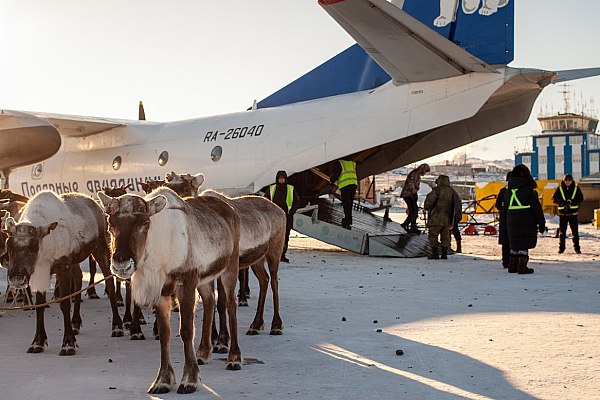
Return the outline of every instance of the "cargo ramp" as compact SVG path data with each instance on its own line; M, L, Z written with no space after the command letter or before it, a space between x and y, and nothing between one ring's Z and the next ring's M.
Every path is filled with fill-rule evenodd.
M426 256L431 252L426 235L406 233L400 224L389 219L389 207L385 208L385 215L381 217L373 213L382 209L369 209L357 203L353 204L353 223L351 231L342 227L341 222L344 215L341 203L334 203L327 199L318 199L317 204L307 206L298 210L294 217L293 229L298 232L316 239L359 254L374 256L412 258Z

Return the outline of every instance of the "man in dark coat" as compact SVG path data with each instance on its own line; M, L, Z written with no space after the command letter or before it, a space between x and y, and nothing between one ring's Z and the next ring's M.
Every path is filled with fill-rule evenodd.
M497 196L495 206L499 213L499 229L498 242L502 247L502 265L504 268L508 268L510 256L510 249L508 235L508 230L506 222L506 216L508 204L505 204L505 192L508 186L506 184L499 192ZM506 181L508 182L512 176L512 172L508 172L506 176Z
M430 171L430 166L425 163L412 170L407 176L402 188L401 195L407 206L408 215L405 221L401 225L405 231L409 232L418 233L416 222L418 215L418 207L417 203L421 177Z
M507 211L506 216L510 253L508 273L531 274L534 270L527 267L528 259L528 249L535 248L537 241L537 232L543 233L546 229L543 211L537 193L535 189L537 185L527 166L520 164L515 167L509 180L507 189L504 193L504 201Z
M429 229L428 238L433 253L427 258L432 259L439 259L440 242L437 237L441 235L441 259L447 259L447 255L450 244L450 229L454 214L454 195L455 191L450 187L450 181L448 176L444 175L440 175L436 181L437 185L426 197L424 204L424 209L428 211L428 216L427 225Z
M281 261L288 263L290 261L286 256L290 233L293 226L293 216L298 208L300 201L298 193L292 185L287 184L287 173L284 171L278 171L276 175L276 183L268 187L265 197L279 206L286 214L286 234L284 247L281 257Z
M558 206L560 241L558 254L562 254L565 250L566 244L566 235L567 225L569 225L571 230L574 249L577 254L581 253L578 230L578 213L579 205L583 200L583 193L578 187L571 174L566 174L560 185L553 194L553 202Z

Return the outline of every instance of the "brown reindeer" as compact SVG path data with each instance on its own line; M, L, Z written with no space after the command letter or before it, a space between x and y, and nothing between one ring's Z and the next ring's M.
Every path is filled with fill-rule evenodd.
M204 313L200 355L207 360L211 351L210 332L214 311L214 294L205 284L220 276L223 283L232 334L230 351L227 360L227 369L236 370L241 368L242 360L237 338L237 325L235 287L238 270L240 223L239 217L233 208L220 199L207 197L181 199L176 193L167 188L160 188L144 197L128 194L113 199L100 192L98 195L109 218L110 231L112 235L112 257L111 270L120 277L132 279L133 298L138 304L156 307L161 349L161 362L157 377L149 389L148 393L164 393L174 389L176 382L173 368L170 361L170 334L171 292L176 294L180 307L180 334L184 349L184 369L178 393L190 393L195 391L200 383L197 355L194 351L194 309L196 298L196 288L200 286L204 307Z
M247 335L257 335L264 327L264 309L270 274L273 297L274 312L270 335L282 335L283 326L279 313L278 276L278 269L285 239L285 232L286 218L284 212L275 204L262 197L254 196L246 196L231 198L211 190L206 190L201 195L217 197L231 205L240 214L240 276L250 265L259 282L260 292L255 317L247 332ZM177 174L172 172L166 175L166 186L172 189L181 196L194 196L205 179L203 175ZM222 353L227 352L229 339L229 334L227 330L224 301L221 294L222 286L218 281L216 286L219 290L219 300L217 306L219 312L220 330L217 336L215 327L213 323L213 336L216 342L214 346L215 352ZM240 304L245 301L246 292L240 279ZM269 274L265 271L264 264L266 258L269 268Z
M90 277L88 286L92 286L86 290L87 297L91 299L99 299L99 297L94 286L97 263L91 256L88 260L88 265ZM110 197L117 197L127 193L127 190L134 188L132 183L126 184L116 187L103 187L102 191ZM125 305L121 292L121 284L119 280L115 279L117 302L117 306L121 307ZM126 310L124 322L126 328L128 328L131 320L130 311ZM130 318L126 318L128 314Z
M130 331L129 336L130 340L145 340L145 337L141 329L141 325L146 324L141 308L132 301L131 296L130 280L125 280L125 301L123 301L121 290L121 280L115 278L116 291L117 297L117 307L125 306L125 312L123 318L124 327ZM103 187L102 191L107 195L114 198L126 194L128 190L133 190L133 184L124 184L117 187ZM91 257L89 258L90 286L94 281L94 277L96 270L96 261ZM98 297L93 287L87 290L88 298L98 298ZM90 296L90 290L93 290L94 297ZM133 315L132 312L132 304L133 302Z
M244 196L232 198L211 190L206 190L200 195L220 198L232 206L240 216L240 269L251 267L259 282L259 298L255 317L248 330L246 335L257 335L264 327L263 316L267 290L270 276L274 312L270 331L270 335L282 335L283 325L279 313L278 272L280 260L285 240L286 218L285 213L276 205L263 197L255 196ZM220 330L218 344L226 343L227 333L225 324L220 324ZM269 269L268 275L264 267L265 258ZM220 315L224 309L218 305Z
M11 216L5 221L8 238L6 245L9 257L8 268L9 285L17 290L29 286L36 292L36 304L43 304L46 300L46 292L49 288L51 275L56 274L61 297L69 295L73 292L73 282L81 282L81 271L78 264L92 254L99 263L105 276L109 275L109 252L106 234L107 228L106 220L101 208L91 197L76 193L58 194L48 191L41 191L32 198L23 209L18 224ZM60 306L64 319L64 335L60 355L75 355L76 340L70 313L70 299L61 301ZM41 353L47 344L47 337L44 325L44 307L38 307L36 311L37 328L33 341L27 353ZM115 301L114 283L108 279L107 284L113 313L112 336L123 336L122 324Z
M151 192L160 187L165 185L166 182L163 180L148 180L148 181L140 183L144 192L147 194L151 193Z

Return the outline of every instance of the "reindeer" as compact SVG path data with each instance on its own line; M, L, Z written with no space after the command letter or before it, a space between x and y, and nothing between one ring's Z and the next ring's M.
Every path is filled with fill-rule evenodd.
M140 305L155 306L161 347L161 362L157 377L149 389L148 393L165 393L175 388L176 382L170 359L170 334L171 292L176 294L180 307L180 334L184 349L185 365L178 393L193 393L200 384L198 360L207 361L211 351L210 330L214 312L214 294L205 284L220 276L223 283L232 334L230 351L227 360L227 370L241 370L242 359L237 337L237 323L235 293L236 280L238 271L240 220L235 210L222 200L208 196L182 199L169 188L160 188L144 197L128 194L113 199L100 192L98 195L107 214L111 235L112 257L111 270L122 278L131 278L133 298ZM194 355L194 311L196 287L200 287L204 305L203 329L199 352Z
M20 211L25 205L28 200L28 198L14 193L6 189L0 190L0 204L1 224L2 228L7 218L11 216L18 221L20 216ZM0 266L7 267L8 265L8 256L6 246L7 234L0 230ZM13 290L8 290L5 294L5 302L9 303L15 301ZM25 301L25 295L20 293L17 297L16 301ZM29 288L27 288L27 294L31 299L31 292Z
M166 182L163 180L148 180L148 181L140 183L144 192L147 194L151 193L151 192L160 187L165 185Z
M86 295L91 299L99 299L94 286L97 262L91 257L89 257L88 262L90 277L88 286L92 286L86 290ZM103 187L102 189L104 193L111 197L117 197L126 193L128 189L132 188L132 183L125 185L126 184L116 187ZM125 305L121 292L121 284L119 280L116 280L116 290L117 306L121 307ZM126 329L131 320L130 312L126 307L126 317L129 312L129 319L124 320Z
M123 319L124 327L130 331L129 336L131 340L145 340L145 337L141 329L140 325L146 324L146 322L140 308L134 304L132 317L131 306L132 302L131 298L130 281L126 279L125 284L126 297L124 302L121 292L121 280L115 278L117 307L125 306L125 311ZM110 197L118 197L127 193L127 191L133 189L133 184L129 183L116 187L103 187L102 191ZM92 256L88 258L90 277L89 286L94 284L96 269L96 263ZM99 299L93 286L85 291L90 299Z
M255 196L244 196L232 198L211 190L206 190L200 195L220 198L234 208L240 216L240 269L251 267L259 282L260 289L256 315L246 334L251 335L257 335L264 326L263 315L268 283L270 274L271 287L273 294L273 303L274 313L270 331L270 335L281 335L283 328L282 321L279 314L278 271L280 259L283 249L285 239L286 217L281 208L263 197ZM220 337L224 335L227 339L226 324L221 324L218 344L228 343ZM269 268L268 275L264 267L265 258ZM220 315L224 308L218 306ZM241 289L240 294L245 293Z
M281 335L283 327L279 312L278 282L277 278L280 258L285 240L285 228L286 222L285 215L281 209L273 203L262 197L254 196L246 196L231 198L211 190L206 190L200 195L217 197L231 205L238 213L241 219L240 234L240 277L243 270L252 265L252 270L259 281L260 291L256 315L246 335L257 335L264 326L263 315L269 277L264 268L264 260L267 259L273 294L274 312L270 335ZM188 174L176 174L172 172L165 175L165 186L170 188L182 197L195 195L205 179L203 174L192 175ZM227 352L228 335L226 323L220 323L220 331L215 348L216 352ZM240 306L244 301L247 306L245 284L240 279ZM218 302L220 321L225 321L224 312L224 303Z
M18 224L11 216L5 221L8 238L6 245L9 257L8 274L9 284L15 288L23 288L29 286L36 292L36 304L43 304L46 300L46 292L49 288L51 275L56 274L61 298L72 293L72 283L81 281L79 263L92 254L99 263L104 276L109 276L109 252L106 233L107 229L106 220L99 205L91 197L77 193L70 193L59 195L50 191L42 191L35 195L23 209ZM64 332L63 343L59 355L74 355L76 344L75 334L70 315L70 300L66 299L59 304L64 318ZM38 307L36 311L37 327L33 341L27 352L32 353L43 352L48 340L44 325L44 307ZM123 336L122 324L115 301L115 288L112 280L106 281L113 314L112 337ZM81 324L76 319L74 324Z

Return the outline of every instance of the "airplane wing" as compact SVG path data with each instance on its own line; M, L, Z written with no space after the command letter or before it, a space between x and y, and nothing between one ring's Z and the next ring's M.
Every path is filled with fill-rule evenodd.
M56 153L60 148L62 141L61 137L83 137L97 134L121 126L139 124L139 121L131 121L78 116L73 116L32 112L24 112L8 110L0 110L0 170L10 170L22 166L42 161Z
M83 137L103 132L120 126L124 126L129 124L133 121L125 121L92 117L63 115L43 113L37 113L30 113L39 118L45 119L57 129L62 136L69 137Z
M450 41L386 0L319 0L319 3L393 79L395 83L399 84L440 79L456 76L472 72L497 72L494 68Z

